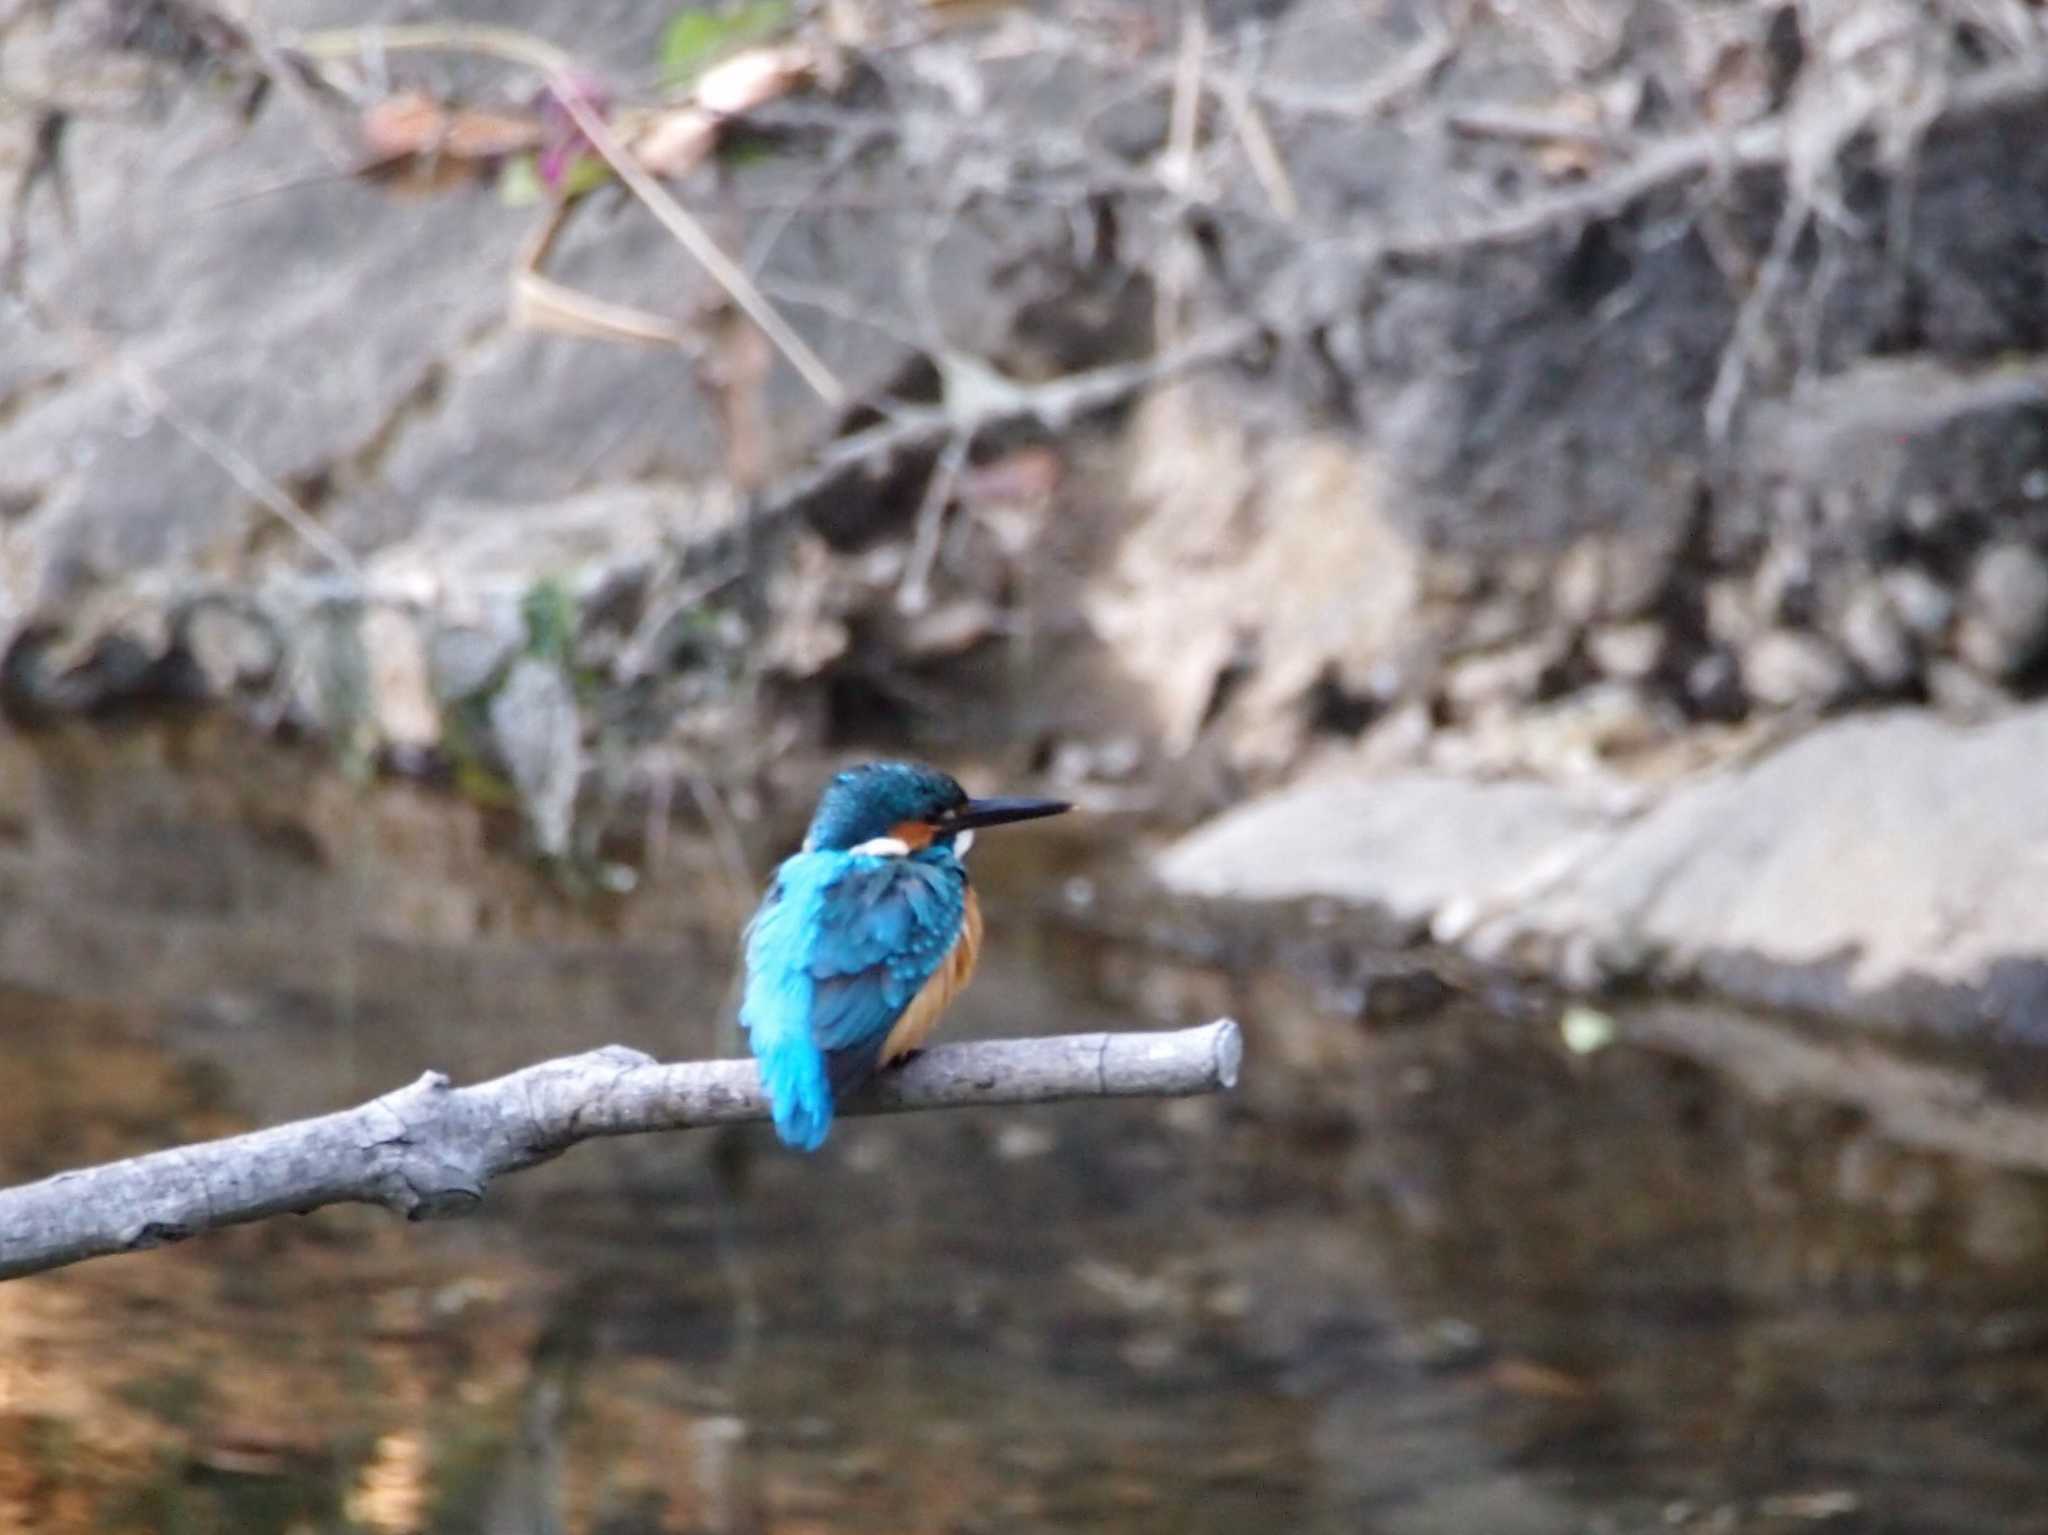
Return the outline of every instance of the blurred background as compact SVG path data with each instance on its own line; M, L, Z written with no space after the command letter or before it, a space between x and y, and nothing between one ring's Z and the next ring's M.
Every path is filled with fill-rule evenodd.
M757 1127L595 1144L499 1184L472 1220L416 1226L336 1208L0 1285L0 1530L542 1535L1128 1532L2048 1532L2048 795L2048 158L2048 16L2027 0L1192 0L1183 4L599 0L0 0L0 1179L9 1182L354 1104L438 1068L465 1082L610 1041L673 1059L733 1054L737 933L834 766L881 754L934 760L981 792L1058 792L1082 813L986 840L973 856L991 936L955 1036L1243 1022L1248 1065L1233 1095L850 1121L806 1160Z

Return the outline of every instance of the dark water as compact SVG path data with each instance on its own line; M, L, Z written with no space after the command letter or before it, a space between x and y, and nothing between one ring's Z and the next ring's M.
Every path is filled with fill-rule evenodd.
M1667 1004L1622 1012L1616 1044L1579 1056L1562 1047L1553 1002L1436 983L1323 914L1313 931L1174 915L1114 890L1118 848L1080 885L1073 845L1020 832L977 850L993 940L960 1029L1004 1034L1240 1017L1248 1035L1246 1084L1230 1099L928 1116L845 1124L819 1159L792 1158L752 1131L596 1145L500 1184L473 1221L407 1228L374 1211L328 1211L0 1286L0 1530L636 1532L1117 1532L2048 1531L2048 1113L2034 1114L2014 1060L1916 1060L1758 1020ZM531 874L500 823L431 793L353 789L312 761L217 733L147 732L0 742L0 1155L9 1179L350 1103L436 1066L468 1079L613 1039L671 1056L729 1053L730 954L748 890L727 856L675 831L632 896L573 902Z

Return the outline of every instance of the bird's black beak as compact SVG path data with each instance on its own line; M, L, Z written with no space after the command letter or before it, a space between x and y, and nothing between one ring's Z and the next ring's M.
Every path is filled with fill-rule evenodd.
M938 825L942 833L952 833L982 827L1053 816L1070 810L1072 806L1065 801L1020 797L994 797L970 800L958 810L946 816Z

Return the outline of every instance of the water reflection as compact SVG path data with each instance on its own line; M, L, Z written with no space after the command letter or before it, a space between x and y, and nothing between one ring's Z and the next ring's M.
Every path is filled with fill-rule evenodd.
M1486 1011L1335 930L1294 946L1247 926L1174 925L1107 886L1080 916L1066 900L1070 854L1011 842L1023 864L985 866L996 941L962 1022L986 1033L1196 1021L1228 1009L1248 1022L1251 1070L1235 1098L851 1122L810 1162L749 1131L595 1145L499 1185L476 1220L408 1229L372 1211L327 1211L0 1287L0 1529L116 1530L1128 1532L2047 1529L2048 1215L2025 1102L2001 1103L1998 1136L1969 1135L1971 1062L1862 1057L1766 1022L1661 1005L1622 1019L1622 1043L1583 1059L1561 1049L1540 998ZM0 1066L11 1086L0 1151L9 1178L347 1103L438 1066L469 1078L612 1039L673 1056L731 1050L722 1020L741 902L712 856L679 836L640 894L597 909L558 900L507 854L495 823L468 808L400 787L360 794L304 759L212 731L0 742ZM1382 1003L1342 1017L1363 964Z

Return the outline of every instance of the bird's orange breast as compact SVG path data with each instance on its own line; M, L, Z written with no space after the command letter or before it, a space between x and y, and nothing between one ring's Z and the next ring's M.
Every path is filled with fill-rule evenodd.
M984 928L976 894L971 886L966 890L962 924L955 942L935 972L908 1005L884 1041L879 1058L884 1065L922 1046L951 1002L967 987L975 971Z

